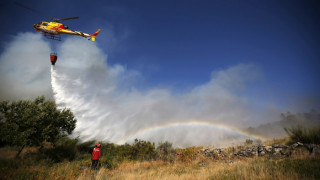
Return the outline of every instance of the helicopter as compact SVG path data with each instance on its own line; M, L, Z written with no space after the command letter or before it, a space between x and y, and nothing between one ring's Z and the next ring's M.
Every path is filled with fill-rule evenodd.
M54 21L52 22L42 21L38 23L33 25L36 31L41 33L46 37L50 39L55 40L61 41L61 36L59 35L63 34L81 36L88 39L89 40L95 41L96 37L99 33L102 30L98 29L94 34L89 34L78 31L71 30L66 26L59 21L62 21L76 19L80 17L76 17L62 18L61 19L49 17L43 13L41 12L26 6L17 2L13 2L17 5L24 8L29 10L47 17L48 19L52 19Z

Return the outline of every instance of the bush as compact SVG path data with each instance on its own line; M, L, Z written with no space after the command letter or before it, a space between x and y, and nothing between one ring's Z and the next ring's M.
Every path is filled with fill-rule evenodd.
M120 159L119 153L122 153L118 150L120 150L120 148L114 144L112 143L101 143L101 150L103 158L102 163L106 168L111 169L115 169L124 159L124 157L121 157Z
M101 161L103 165L104 166L109 169L113 169L117 167L122 162L127 160L132 161L130 160L146 161L155 159L156 153L154 143L148 142L150 141L145 141L136 139L133 145L128 144L120 145L116 145L112 143L101 143L101 147L102 157Z
M288 128L284 128L290 139L289 143L293 143L298 142L309 144L320 144L320 129L319 127L315 128L304 128L300 125L297 125L297 127Z
M90 140L92 141L89 141L77 144L77 148L80 153L88 153L92 152L94 145L95 147L95 143L96 141L94 140Z
M253 144L253 140L249 139L246 139L245 144L246 145L252 145Z
M195 160L197 153L198 149L195 147L187 147L189 148L182 149L178 149L176 150L177 154L176 159L184 162L192 162L190 161Z
M146 141L135 139L135 143L132 146L133 153L132 160L138 160L143 161L148 160L146 161L154 159L156 154L155 147L154 143L152 143L148 141Z
M71 161L75 159L78 153L76 144L78 140L76 139L71 139L65 138L67 139L60 140L60 142L56 144L53 148L45 149L43 151L44 155L45 155L55 162L62 162L63 160L67 160Z
M170 161L170 162L174 160L174 156L175 152L172 146L172 143L171 143L167 141L165 142L160 142L156 150L157 154L157 159L159 159L165 161Z
M120 160L126 160L124 159L131 160L137 160L142 161L155 159L156 154L155 147L154 143L152 143L148 141L146 141L135 139L135 141L133 145L127 144L121 145L116 147L117 151L118 158L122 159Z
M101 162L103 163L103 165L107 168L111 170L117 168L121 162L117 157L118 156L107 156L103 158L105 160Z

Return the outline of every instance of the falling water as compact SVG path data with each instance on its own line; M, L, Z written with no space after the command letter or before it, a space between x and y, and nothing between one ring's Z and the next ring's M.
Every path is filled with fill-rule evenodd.
M57 69L52 65L51 72L51 82L55 100L59 108L70 108L77 118L77 126L73 136L79 136L82 140L97 139L117 143L131 142L135 138L154 141L155 142L166 141L170 141L178 146L197 145L225 145L221 141L230 143L249 138L258 139L250 134L246 134L237 129L223 125L220 125L208 122L192 121L183 121L179 122L163 121L170 125L164 125L160 122L145 121L138 118L142 114L146 113L148 104L152 106L152 100L145 100L149 98L140 97L140 103L144 101L149 101L143 107L133 108L130 102L131 96L129 93L126 103L118 97L110 98L110 95L119 96L112 93L112 90L101 90L100 96L91 92L95 90L89 80L87 83L82 82L84 78L79 72L64 68ZM104 103L109 100L112 103ZM132 112L127 109L135 109Z
M112 65L107 64L106 56L100 48L90 42L84 42L77 39L69 39L60 46L59 63L51 68L51 84L56 102L59 108L70 108L78 121L73 136L78 137L84 141L92 139L101 140L117 143L131 142L136 138L155 142L170 141L176 146L205 145L221 145L227 142L242 142L246 138L256 139L257 137L243 131L240 127L254 120L248 102L234 93L235 88L244 86L247 77L254 72L255 67L248 65L238 65L214 74L209 82L195 87L189 91L176 95L169 89L155 87L142 90L136 87L134 82L143 75L120 64Z

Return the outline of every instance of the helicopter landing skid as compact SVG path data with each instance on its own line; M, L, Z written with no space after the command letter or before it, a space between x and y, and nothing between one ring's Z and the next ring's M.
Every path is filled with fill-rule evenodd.
M39 33L43 34L46 38L54 40L61 41L61 35L57 34L53 34L41 32Z
M49 39L60 41L61 41L61 35L55 35L49 34L45 34L44 36Z

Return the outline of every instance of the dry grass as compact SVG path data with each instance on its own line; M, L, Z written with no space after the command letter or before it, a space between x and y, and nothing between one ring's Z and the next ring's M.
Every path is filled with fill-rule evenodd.
M3 159L12 159L16 156L17 152L15 149L14 151L11 147L8 151L8 148L0 148L0 158Z
M101 168L96 171L89 170L91 162L89 156L81 160L67 161L59 163L45 164L45 162L32 161L27 155L25 159L18 160L13 158L16 154L11 151L0 149L1 156L0 173L0 179L54 179L52 180L60 179L85 180L90 179L94 180L111 179L124 180L143 179L190 179L194 180L201 179L277 179L285 180L306 179L320 179L320 158L312 158L303 149L290 158L272 159L260 157L252 158L227 157L221 158L209 158L197 153L198 148L191 148L187 150L181 150L182 155L173 162L155 161L148 161L142 162L126 161L122 163L116 168L112 170ZM233 152L233 149L226 148L225 151Z
M12 159L16 156L18 151L17 148L9 147L5 147L7 148L0 148L0 158L3 159ZM26 155L32 153L36 153L38 152L38 148L34 147L27 147L23 149L20 155L21 158L22 156L22 158Z
M264 143L268 146L272 146L274 144L288 144L290 140L290 137L287 137L283 138L270 140Z
M251 159L244 159L209 161L202 161L182 162L168 163L160 161L142 162L124 162L116 169L111 171L103 168L94 174L92 171L86 171L80 174L77 180L92 179L115 179L119 180L124 179L128 180L141 179L181 179L190 179L194 180L199 179L280 179L284 180L307 179L314 179L316 178L299 174L289 169L285 171L279 167L286 163L281 160L270 160L262 158L255 158Z

